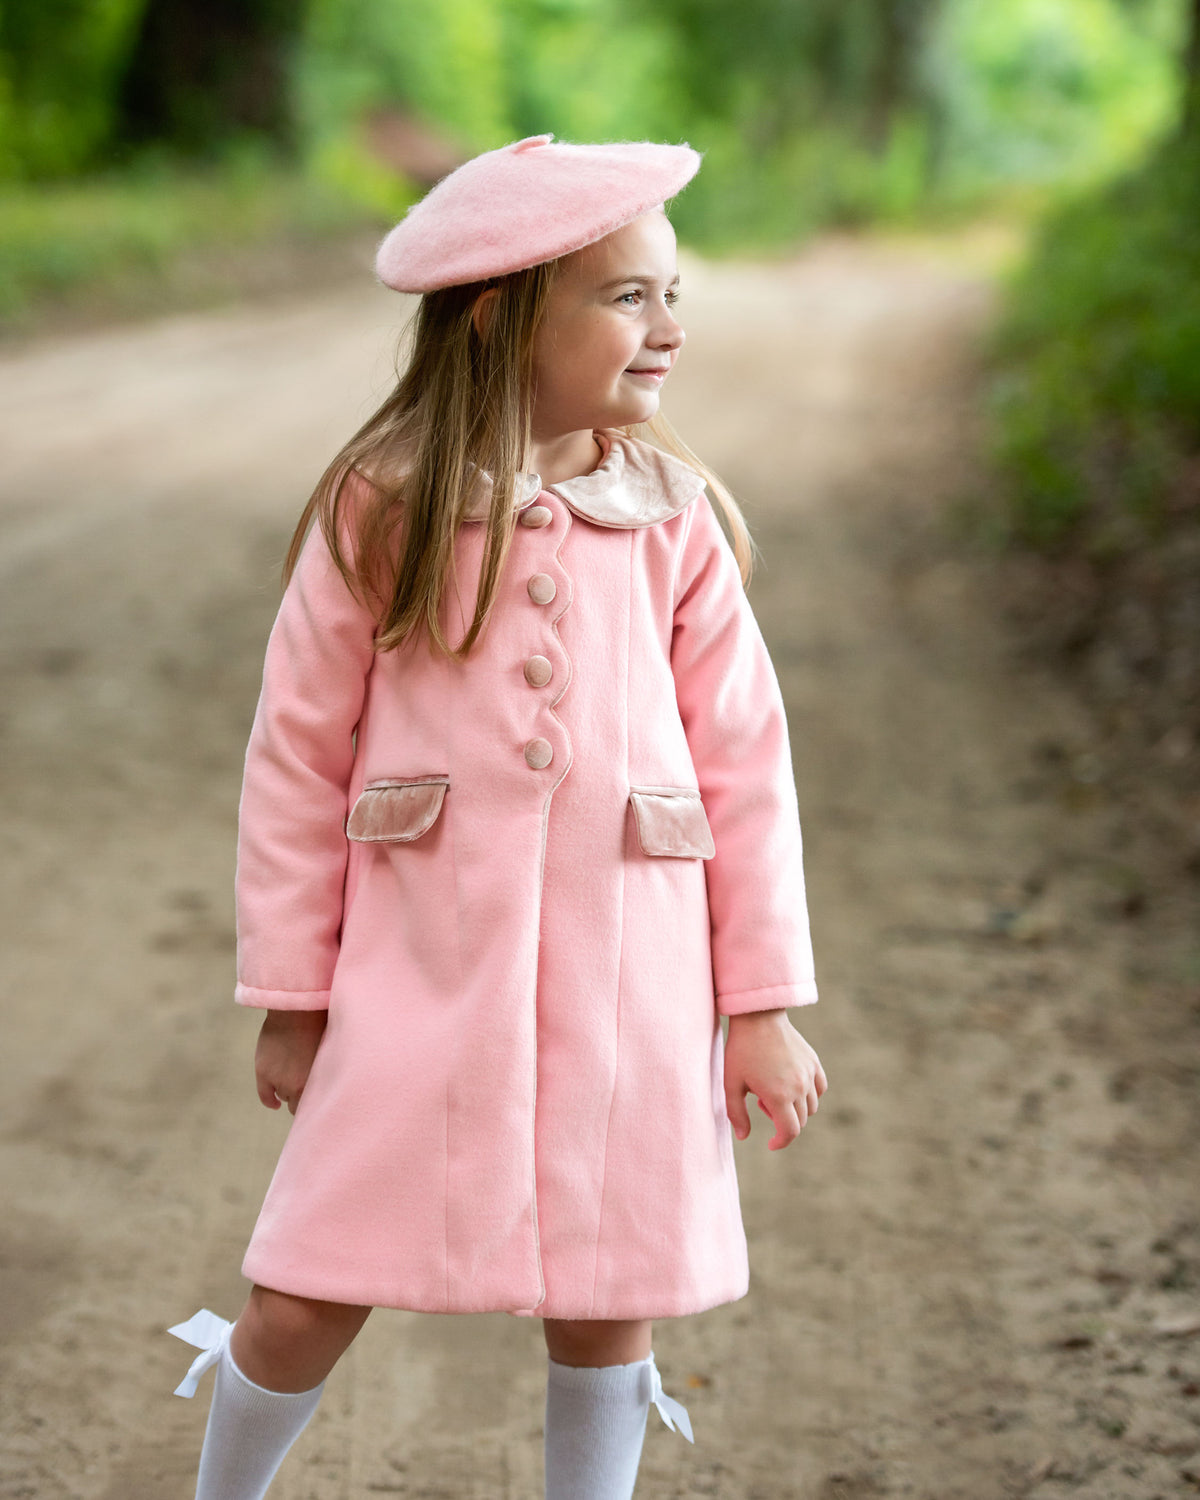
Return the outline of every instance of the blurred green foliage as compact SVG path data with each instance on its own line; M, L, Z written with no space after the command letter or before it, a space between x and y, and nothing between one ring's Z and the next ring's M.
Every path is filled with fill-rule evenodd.
M739 192L739 210L756 207L784 233L842 215L850 219L920 210L932 194L963 201L1013 179L1053 179L1112 171L1142 150L1173 114L1178 86L1177 52L1188 0L865 0L473 0L304 0L285 61L306 160L338 161L376 205L379 184L348 164L363 148L358 124L367 108L396 105L449 133L468 155L524 134L552 130L560 139L685 138L712 155L711 168L691 187L697 229L714 229L725 192ZM190 0L0 0L0 180L48 181L93 173L125 160L131 122L122 116L122 89L151 17L187 12ZM771 207L780 192L802 201L786 212ZM272 0L253 0L267 25ZM156 148L167 155L184 143L163 139Z
M1009 527L1020 540L1042 547L1078 547L1105 557L1138 546L1180 515L1200 516L1200 138L1190 132L1172 139L1144 166L1097 191L1079 196L1049 215L1008 291L1005 315L996 330L992 349L995 455L1005 482Z
M302 128L310 151L319 153L329 140L340 140L346 148L354 140L356 123L369 107L401 104L413 113L441 125L468 144L480 143L478 150L507 137L509 106L502 60L502 8L492 0L334 0L309 0L305 33L294 72Z
M97 166L112 135L119 78L140 21L144 0L0 0L0 180L51 180L79 175Z
M973 194L982 184L1020 182L1083 183L1112 173L1133 162L1176 116L1180 91L1179 56L1188 10L1179 0L1020 0L955 0L944 8L927 61L941 123L941 187L948 195Z
M0 225L0 322L19 327L39 302L62 298L81 288L91 289L108 306L136 309L169 302L173 275L179 262L218 248L235 256L239 250L284 239L293 244L321 238L364 220L360 201L336 184L315 181L309 172L285 171L260 148L242 142L206 168L182 169L148 161L129 171L43 186L16 182L3 191Z

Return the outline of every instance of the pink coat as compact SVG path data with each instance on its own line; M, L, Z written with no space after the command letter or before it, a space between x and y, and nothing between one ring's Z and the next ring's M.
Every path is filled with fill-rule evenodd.
M374 655L372 619L336 573L318 528L311 533L271 634L244 776L237 871L239 1004L279 1009L328 1007L328 1023L245 1256L243 1274L261 1284L308 1297L437 1312L497 1311L582 1320L676 1316L737 1299L748 1290L748 1264L723 1087L722 1015L816 1001L795 787L781 690L726 540L695 470L616 428L598 432L606 456L594 472L545 488L528 475L511 550L485 637L465 663L436 657L423 643ZM481 559L487 475L458 537L459 582L442 618L456 641L472 615Z

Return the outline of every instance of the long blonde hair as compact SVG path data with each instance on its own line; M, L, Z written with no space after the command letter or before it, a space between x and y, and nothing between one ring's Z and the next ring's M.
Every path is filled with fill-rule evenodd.
M531 449L534 338L562 260L554 260L515 273L423 294L411 324L411 357L394 390L339 451L323 473L296 526L282 570L285 587L294 570L311 521L315 515L335 563L353 594L379 615L375 649L392 650L421 629L444 655L466 659L487 622L514 531L516 482ZM492 477L492 486L475 615L461 642L450 645L438 618L453 567L457 531L477 479L472 464ZM695 456L660 413L649 421L621 429L680 457L702 476L724 512L744 585L749 582L757 550L736 500L717 475ZM481 336L472 313L479 295L494 286L496 294Z

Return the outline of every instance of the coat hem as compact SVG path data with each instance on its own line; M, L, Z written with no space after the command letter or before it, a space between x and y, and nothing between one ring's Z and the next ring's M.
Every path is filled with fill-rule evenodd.
M564 1308L547 1308L544 1303L532 1309L494 1309L507 1312L516 1317L533 1317L569 1320L573 1322L627 1320L659 1320L667 1318L689 1316L740 1300L748 1294L749 1286L747 1279L735 1290L730 1290L696 1299L679 1301L659 1300L652 1303L634 1301L603 1304L584 1313L579 1306L571 1305Z
M562 1319L574 1321L649 1320L687 1316L743 1299L749 1291L748 1274L732 1287L697 1297L638 1299L611 1302L595 1310L583 1311L584 1304L569 1304L560 1308L548 1304L545 1298L535 1304L518 1307L502 1299L456 1300L414 1297L403 1298L377 1287L330 1287L321 1277L257 1275L247 1254L242 1266L242 1276L255 1284L287 1294L314 1300L403 1311L457 1315L477 1313L504 1313L511 1316Z

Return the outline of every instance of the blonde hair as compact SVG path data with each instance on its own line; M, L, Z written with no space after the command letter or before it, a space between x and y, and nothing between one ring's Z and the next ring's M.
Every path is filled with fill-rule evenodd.
M461 660L469 655L490 614L514 530L516 482L531 449L534 338L562 260L555 260L504 276L425 293L413 318L411 359L393 391L338 452L320 478L295 528L282 571L285 587L294 570L311 521L316 517L335 563L351 591L380 617L374 643L379 652L395 648L424 629L431 646ZM474 618L460 643L452 646L441 629L439 614L455 560L455 538L476 480L472 464L492 477L492 490ZM661 413L648 421L621 429L683 459L702 476L724 512L744 585L749 582L757 551L736 500L717 475L691 452ZM496 293L481 335L472 315L479 296L492 287Z

